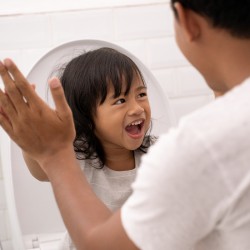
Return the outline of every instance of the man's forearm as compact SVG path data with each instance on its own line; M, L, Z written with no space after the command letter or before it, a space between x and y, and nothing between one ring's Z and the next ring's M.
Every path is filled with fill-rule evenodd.
M49 170L47 174L51 183L55 196L57 202L65 224L74 242L79 249L83 246L83 242L85 242L88 234L94 226L104 221L111 216L110 210L99 200L91 189L76 160L73 151L64 153L62 156L57 156L51 161L44 164L46 164L45 168Z

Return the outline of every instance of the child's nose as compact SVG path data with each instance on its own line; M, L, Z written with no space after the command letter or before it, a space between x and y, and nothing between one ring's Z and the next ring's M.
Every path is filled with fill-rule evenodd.
M139 115L144 112L144 108L137 102L135 101L130 104L128 114L131 115Z

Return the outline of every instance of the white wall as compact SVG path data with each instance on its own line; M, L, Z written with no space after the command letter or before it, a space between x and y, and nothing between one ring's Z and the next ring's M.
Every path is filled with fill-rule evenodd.
M149 67L160 83L165 93L170 99L175 114L178 119L184 115L212 101L213 96L200 75L189 64L180 52L175 43L174 37L172 13L168 1L164 0L133 0L87 1L73 0L69 1L47 0L42 1L18 0L6 1L0 0L0 59L11 57L26 75L34 63L46 52L56 46L67 41L83 39L96 39L105 40L119 45L130 51ZM6 216L7 212L4 198L3 183L0 165L0 242L10 238Z

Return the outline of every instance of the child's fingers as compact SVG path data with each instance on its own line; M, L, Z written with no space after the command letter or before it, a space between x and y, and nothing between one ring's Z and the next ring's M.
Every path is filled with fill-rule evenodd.
M64 94L64 92L60 82L58 78L54 77L49 80L49 84L52 96L55 104L56 110L59 114L61 117L61 115L63 116L68 115L69 110L70 110Z

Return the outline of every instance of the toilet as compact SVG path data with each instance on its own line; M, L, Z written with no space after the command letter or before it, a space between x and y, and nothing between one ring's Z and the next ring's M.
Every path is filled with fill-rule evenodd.
M33 178L25 165L21 151L17 145L9 139L7 135L1 130L1 156L8 212L9 216L12 245L14 250L34 249L49 250L56 249L56 246L66 230L63 223L58 209L56 205L52 190L50 184L45 182L40 182ZM42 98L53 106L52 98L48 93L47 81L56 67L85 51L96 49L102 47L108 47L113 48L127 55L137 64L143 75L147 84L149 99L151 104L151 108L153 121L153 126L151 134L159 135L167 131L171 126L175 125L175 119L170 107L168 100L156 79L143 63L139 59L123 48L114 44L105 41L97 40L78 40L63 44L53 49L44 55L33 67L27 76L28 82L36 84L36 90Z

